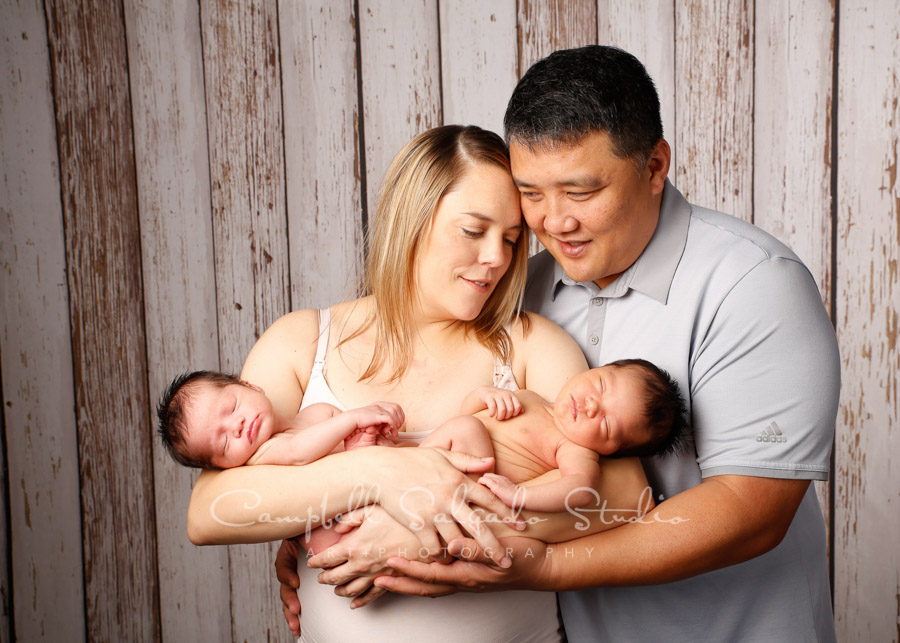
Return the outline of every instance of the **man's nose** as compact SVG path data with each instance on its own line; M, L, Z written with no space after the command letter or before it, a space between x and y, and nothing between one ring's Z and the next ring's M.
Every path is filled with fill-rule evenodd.
M552 234L561 234L573 232L578 228L578 221L570 213L566 203L561 199L547 199L546 211L544 215L543 226L546 231Z

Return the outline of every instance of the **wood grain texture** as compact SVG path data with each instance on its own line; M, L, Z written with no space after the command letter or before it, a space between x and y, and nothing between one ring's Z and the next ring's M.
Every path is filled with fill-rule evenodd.
M900 185L897 180L900 140L900 14L891 3L840 2L840 37L838 104L838 212L836 286L838 335L842 354L842 401L836 441L835 536L834 563L836 620L839 640L897 641L900 587L900 554L896 536L900 529L900 472L895 461L900 449L900 411L898 377L900 366Z
M440 68L438 40L437 0L419 0L403 4L402 9L387 0L359 0L359 32L362 66L365 165L367 212L373 217L377 207L377 196L385 172L392 158L413 136L442 122L440 94Z
M149 0L128 0L124 3L127 29L139 209L150 402L149 423L155 426L155 403L170 380L178 373L203 368L219 368L207 135L204 104L199 13L196 5L160 3ZM227 549L218 547L197 548L186 537L187 505L196 473L173 462L158 439L152 441L156 517L156 538L159 573L159 608L163 640L220 641L231 640L231 623Z
M626 3L609 0L597 0L598 43L618 47L631 53L643 63L656 87L660 102L664 136L672 148L672 156L668 177L673 183L677 183L677 162L675 144L675 13L674 0L642 0Z
M832 280L831 108L832 104L834 9L829 0L795 1L781 4L757 3L756 10L753 183L754 222L790 246L809 268L817 282L826 309L830 309ZM830 491L828 482L817 482L816 487L826 524L830 524Z
M531 65L556 50L578 47L597 43L597 2L585 0L519 0L518 8L519 76L523 75Z
M140 250L124 23L121 6L108 2L47 2L47 8L63 202L80 466L87 638L91 640L153 640L159 636L150 436L140 269Z
M516 8L514 2L486 3L480 0L459 0L453 3L440 2L440 31L443 119L445 123L473 124L503 135L503 118L507 104L517 81L518 60L516 30Z
M730 0L714 3L697 0L676 3L676 35L675 48L676 70L676 130L675 143L678 153L677 182L680 190L690 202L752 221L753 117L753 75L754 12L752 0Z
M202 0L201 14L209 144L220 363L223 370L238 373L253 343L271 323L288 311L289 275L285 202L285 187L277 9L275 0L261 0L241 3L224 0ZM290 640L290 634L282 619L277 584L271 567L276 549L274 544L229 547L231 594L232 635L234 640Z
M0 33L0 59L3 63L0 81L0 164L3 186L0 190L0 359L6 451L9 519L3 539L11 546L11 568L4 580L4 607L15 611L4 613L2 640L9 640L11 618L19 641L47 641L66 631L72 640L84 640L84 603L78 458L63 220L44 8L35 0L5 6Z
M363 245L363 220L361 202L356 20L351 0L338 3L321 0L300 3L292 0L282 0L279 5L283 99L285 120L285 164L287 183L287 204L290 233L291 309L326 307L354 295L362 267Z
M597 43L597 3L584 0L520 0L518 7L519 78L523 75L531 65L558 49L573 48ZM544 248L533 234L530 239L530 255L535 254Z

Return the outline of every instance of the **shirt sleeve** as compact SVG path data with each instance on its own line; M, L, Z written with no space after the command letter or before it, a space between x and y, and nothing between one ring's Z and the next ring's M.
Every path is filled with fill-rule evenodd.
M726 294L706 330L695 339L690 379L697 458L703 477L730 474L799 479L827 479L840 388L840 361L835 334L810 273L800 262L787 258L769 258L753 268Z

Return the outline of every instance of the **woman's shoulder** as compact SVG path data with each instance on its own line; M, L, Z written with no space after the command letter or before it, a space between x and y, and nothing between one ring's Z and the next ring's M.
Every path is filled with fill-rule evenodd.
M572 338L563 328L544 316L532 312L523 313L510 327L510 335L514 346L521 345L534 345L539 346L548 341L570 344L577 346Z
M562 385L572 376L587 369L587 363L579 346L565 330L550 320L534 313L528 313L526 318L517 320L510 328L510 332L513 349L513 367L517 380L523 387L534 391L546 399L554 399Z

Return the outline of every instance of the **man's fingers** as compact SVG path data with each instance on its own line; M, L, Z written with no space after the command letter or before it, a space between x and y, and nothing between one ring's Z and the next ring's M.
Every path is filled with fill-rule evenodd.
M301 607L300 601L297 596L296 589L291 588L283 584L280 587L280 596L283 604L283 608L285 611L295 615L299 615Z
M298 544L295 539L288 539L282 541L276 556L275 563L276 576L280 583L287 585L295 589L299 587L300 581L296 571L298 556Z
M284 617L290 630L295 637L299 637L301 633L299 616L290 612L285 608L283 608Z
M479 544L474 539L468 538L459 538L449 542L447 549L448 553L455 558L469 562L474 562L488 564L494 562L492 558L488 556Z
M469 532L484 550L490 553L493 561L502 567L509 567L511 562L503 550L498 539L488 527L478 514L468 506L465 505L458 508L454 516L458 521L466 527Z
M373 586L365 592L353 599L350 605L351 609L356 609L369 604L387 592L385 588Z
M444 596L457 592L456 588L450 585L432 584L406 577L381 576L375 579L376 588L382 588L389 591L403 594L430 597Z

